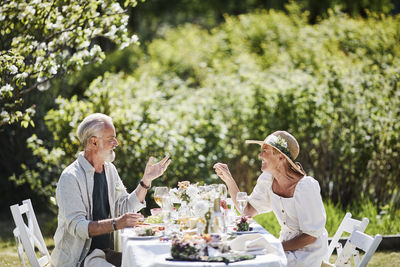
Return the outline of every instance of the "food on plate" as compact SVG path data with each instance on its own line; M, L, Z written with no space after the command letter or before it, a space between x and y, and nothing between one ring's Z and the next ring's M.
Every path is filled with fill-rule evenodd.
M134 230L137 236L156 236L160 235L162 230L161 228L157 226L145 225L136 226Z
M236 231L242 232L247 231L251 231L250 226L249 228L248 218L244 216L242 216L240 220L236 225L237 225L236 229L238 230Z
M154 208L149 211L151 211L151 215L153 216L157 216L159 215L161 216L162 209L160 208Z
M160 215L153 215L148 217L147 217L145 221L146 223L153 224L159 224L163 223L162 216Z

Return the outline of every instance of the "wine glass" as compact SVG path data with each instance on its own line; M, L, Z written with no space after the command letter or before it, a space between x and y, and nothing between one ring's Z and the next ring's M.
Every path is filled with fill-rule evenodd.
M236 196L236 200L240 214L244 214L243 213L248 201L248 196L246 192L238 192Z
M164 196L169 196L169 192L168 187L155 187L154 190L154 199L158 206L162 208L163 208L163 199L166 197Z

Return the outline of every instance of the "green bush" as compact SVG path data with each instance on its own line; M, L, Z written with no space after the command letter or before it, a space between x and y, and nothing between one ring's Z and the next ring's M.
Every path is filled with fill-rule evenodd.
M315 25L307 25L307 13L301 13L292 6L289 15L275 11L262 11L236 17L226 17L226 23L211 30L205 30L195 25L188 24L166 31L165 36L148 44L142 59L136 61L139 67L131 74L106 74L92 82L82 98L57 99L58 108L48 112L45 122L53 137L45 142L33 136L29 144L37 158L37 166L28 169L23 177L43 188L47 186L52 191L63 168L75 159L79 146L75 133L78 123L91 112L103 112L113 117L120 146L117 150L116 166L129 189L133 189L141 178L146 160L152 155L160 159L166 152L172 156L172 163L165 175L154 183L175 186L179 180L202 181L209 183L220 182L212 169L214 163L220 161L227 162L241 189L250 192L259 174L258 147L245 145L245 139L262 139L274 130L284 129L296 135L301 147L299 159L306 171L320 182L323 197L345 206L369 199L377 208L399 203L400 168L397 161L400 150L400 123L397 119L400 113L400 47L400 17L371 16L367 19L349 18L339 12L331 11L328 18Z

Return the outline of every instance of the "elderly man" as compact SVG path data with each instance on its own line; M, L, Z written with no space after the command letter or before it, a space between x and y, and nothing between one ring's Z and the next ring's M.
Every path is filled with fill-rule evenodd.
M153 180L162 175L170 164L170 160L166 157L158 163L153 164L153 160L151 156L146 166L144 174L138 186L132 193L128 195L115 167L111 162L115 159L114 147L118 146L115 129L111 118L106 115L97 113L88 116L78 125L77 135L84 149L75 161L64 170L57 185L56 196L59 209L58 218L58 226L54 237L55 247L51 256L51 264L56 267L67 266L86 267L117 266L121 265L121 254L113 251L112 232L127 227L134 227L139 221L143 220L143 216L137 212L146 206L145 196Z

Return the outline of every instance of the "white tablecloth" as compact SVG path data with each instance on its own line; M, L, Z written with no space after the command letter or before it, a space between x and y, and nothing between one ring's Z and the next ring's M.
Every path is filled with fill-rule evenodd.
M162 242L157 239L147 240L137 240L128 238L122 234L121 237L123 253L122 256L122 267L151 267L174 266L191 266L195 267L204 266L226 266L226 264L221 262L204 262L182 261L167 261L166 258L170 258L171 242ZM275 267L287 266L286 257L281 244L278 239L263 228L257 224L258 225L251 225L255 231L262 234L273 247L277 248L276 254L257 255L255 259L251 260L246 260L233 263L230 263L229 266L252 266Z

